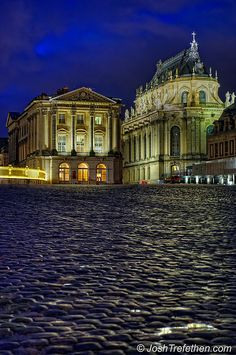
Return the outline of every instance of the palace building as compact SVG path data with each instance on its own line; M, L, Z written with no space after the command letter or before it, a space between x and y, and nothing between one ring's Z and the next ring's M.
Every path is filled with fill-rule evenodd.
M150 82L144 87L139 87L136 92L135 107L125 112L125 120L122 126L124 167L123 175L125 183L133 183L145 180L154 183L170 176L187 175L192 169L193 164L207 158L207 136L213 133L213 122L219 118L225 106L218 95L219 84L217 75L217 71L213 77L211 68L207 69L200 58L197 41L193 32L193 38L190 47L163 62L159 60L156 71Z
M213 134L208 139L208 161L193 165L193 174L195 177L197 182L217 183L228 184L236 184L236 111L235 94L233 93L230 100L228 92L226 95L226 103L228 107L224 110L219 120L215 120Z
M122 182L122 162L120 149L121 119L120 121L121 100L103 96L88 88L83 87L70 92L67 88L59 89L56 95L42 94L32 100L22 113L10 112L7 119L7 125L9 136L9 164L25 167L42 169L46 171L48 183L76 183L85 184L106 183L113 184Z

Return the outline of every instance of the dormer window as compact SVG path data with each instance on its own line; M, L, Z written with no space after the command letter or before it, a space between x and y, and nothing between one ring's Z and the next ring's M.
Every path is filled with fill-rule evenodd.
M65 124L65 114L59 114L59 121L58 119L59 124Z
M100 116L95 116L95 125L101 125L102 123L102 117Z

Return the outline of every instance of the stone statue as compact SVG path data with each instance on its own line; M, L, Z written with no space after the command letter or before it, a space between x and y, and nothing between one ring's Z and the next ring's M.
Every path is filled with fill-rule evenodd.
M235 98L236 96L234 92L233 92L231 96L231 104L234 104L235 102Z
M125 111L125 120L128 120L130 116L129 115L129 111L127 108Z
M135 111L133 107L131 107L131 117L135 116Z
M230 104L230 99L231 95L230 94L228 90L225 96L226 96L225 106L228 107Z

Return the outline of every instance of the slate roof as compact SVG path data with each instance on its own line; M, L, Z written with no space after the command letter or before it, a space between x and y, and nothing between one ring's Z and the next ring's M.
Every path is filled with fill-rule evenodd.
M209 74L206 69L204 65L201 61L198 49L198 45L195 39L195 33L194 37L191 43L191 47L182 51L178 53L174 56L167 59L163 62L160 60L157 64L157 68L155 73L151 81L147 84L147 88L157 85L168 80L172 74L173 79L177 74L179 77L184 76L188 76L193 74L193 73L197 76L208 76Z

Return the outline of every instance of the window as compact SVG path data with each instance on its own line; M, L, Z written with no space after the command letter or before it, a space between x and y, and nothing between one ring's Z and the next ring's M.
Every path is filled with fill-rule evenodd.
M65 124L65 114L59 114L59 124Z
M141 134L139 137L139 160L141 160Z
M94 148L95 152L101 153L103 150L103 136L101 135L95 135L95 137Z
M144 144L144 159L146 159L147 151L146 147L147 149L146 144L146 135L145 133L143 138Z
M230 140L230 155L234 155L234 140Z
M223 142L220 142L219 145L219 155L222 156L223 156Z
M171 134L170 145L170 155L173 156L179 156L180 154L180 131L179 127L175 126L174 125L171 129L170 136Z
M128 150L129 162L131 162L131 139L129 136L128 143Z
M84 152L85 150L85 135L83 134L78 134L76 138L76 148L77 152Z
M215 143L215 157L218 157L218 143Z
M205 91L201 90L200 92L199 90L199 103L201 104L205 104L206 102L206 95Z
M82 163L78 165L78 181L81 182L88 182L88 165L86 163Z
M149 155L150 159L152 155L152 145L151 136L151 132L149 135Z
M59 181L62 182L68 182L69 180L69 165L66 163L61 163L59 166Z
M134 156L134 161L136 161L136 137L133 138L133 142Z
M228 141L225 141L225 156L228 155Z
M99 182L106 182L107 178L106 176L106 172L107 170L105 165L103 164L98 164L96 170L96 180Z
M102 117L100 116L95 116L95 125L101 125L102 123Z
M181 103L185 106L187 106L188 96L188 92L186 91L184 91L181 96Z
M82 114L78 114L77 117L77 124L84 124L84 115Z
M212 144L210 144L210 158L213 158L214 156L214 145Z
M66 135L59 135L58 138L58 152L66 152Z

